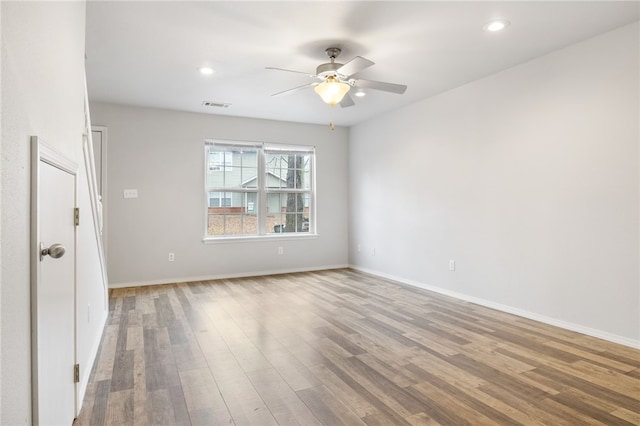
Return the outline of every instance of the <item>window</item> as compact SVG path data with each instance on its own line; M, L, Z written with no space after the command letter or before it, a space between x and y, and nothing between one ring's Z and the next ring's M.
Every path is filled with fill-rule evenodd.
M236 237L269 236L285 233L291 235L315 233L314 216L314 188L313 175L315 156L313 147L270 144L242 143L208 139L205 143L205 189L207 202L205 239Z

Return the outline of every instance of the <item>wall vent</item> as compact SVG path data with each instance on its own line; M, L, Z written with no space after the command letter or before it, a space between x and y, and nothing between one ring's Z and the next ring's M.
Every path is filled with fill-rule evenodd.
M203 106L221 108L227 108L232 104L228 103L224 103L209 101L203 101L202 104Z

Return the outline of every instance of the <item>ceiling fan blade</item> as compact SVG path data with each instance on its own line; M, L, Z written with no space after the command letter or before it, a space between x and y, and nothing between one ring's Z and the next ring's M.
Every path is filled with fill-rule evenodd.
M316 86L319 83L314 82L313 83L309 83L304 85L299 86L289 89L270 95L272 96L276 96L285 95L290 93L296 91L310 87Z
M375 64L374 62L359 56L357 56L336 70L336 72L344 76L350 76L359 72Z
M355 105L355 104L352 97L347 93L339 104L342 108L350 107L351 106Z
M304 74L310 77L315 77L315 75L307 72L298 71L294 70L285 69L273 67L265 67L265 69L271 70L275 70L289 72L295 73Z
M374 81L368 80L358 79L353 82L354 87L366 88L394 93L398 94L402 94L406 91L407 87L406 85L395 84L391 83Z

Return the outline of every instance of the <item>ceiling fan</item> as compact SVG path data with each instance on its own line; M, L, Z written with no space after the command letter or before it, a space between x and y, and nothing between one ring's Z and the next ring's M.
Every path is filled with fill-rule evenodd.
M379 90L403 95L408 86L398 84L354 78L354 75L375 64L364 57L357 56L344 64L334 62L341 52L341 48L329 47L325 51L331 62L319 65L316 70L316 74L273 67L265 67L268 69L305 74L312 78L316 78L320 82L314 82L273 94L272 96L278 96L313 86L316 93L328 104L333 106L339 103L341 107L348 107L354 105L353 99L348 93L351 87L365 88Z

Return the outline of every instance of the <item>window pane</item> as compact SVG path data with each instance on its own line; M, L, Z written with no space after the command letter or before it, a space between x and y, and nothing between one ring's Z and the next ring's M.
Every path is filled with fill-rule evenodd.
M284 213L284 209L286 205L286 194L278 193L269 193L267 196L267 233L278 233L285 232L286 220Z
M219 236L225 234L224 229L224 215L220 214L211 214L211 209L208 218L208 235L212 235Z
M272 172L267 171L265 180L266 182L266 187L270 189L275 189L286 188L286 171L283 178L278 175Z
M308 190L311 188L311 183L310 178L311 180L311 174L309 170L303 170L301 175L301 179L300 186L298 186L299 189L303 189Z
M281 188L286 187L286 176L287 170L286 168L285 157L279 154L265 154L266 168L266 186L269 188Z
M286 221L285 232L309 232L309 220L308 215L302 214L287 214L285 219Z
M218 208L219 207L231 207L232 203L232 197L231 193L219 192L209 192L208 201L209 199L209 206L210 208L214 207Z
M268 200L268 209L269 215L267 232L309 232L309 194L305 193L270 193L267 198ZM274 226L270 226L272 221Z
M208 154L208 171L214 172L215 171L222 171L226 169L230 169L233 164L233 156L232 152L229 152L222 149L210 147Z
M258 183L257 174L258 172L257 167L243 167L241 170L241 186L244 188L258 188Z
M266 158L267 188L289 188L306 189L310 188L310 164L311 156L308 154L281 154L267 153Z
M235 147L224 147L210 146L208 152L207 183L208 187L229 188L257 188L257 159L258 155L256 149L242 149Z
M282 198L285 198L286 213L300 213L305 211L305 209L308 210L308 202L309 196L305 193L290 193L284 194Z
M282 194L280 193L269 193L267 196L267 210L268 214L278 214L282 212L282 206L283 204L281 200ZM284 205L286 205L286 201L285 199Z
M257 234L257 223L255 215L238 214L240 215L225 215L225 227L226 235L253 235Z
M254 235L258 233L256 210L257 206L257 193L233 192L220 192L210 191L208 194L209 203L208 214L208 235Z
M269 215L267 219L267 233L278 233L285 232L285 228L286 222L284 215L276 214L278 215Z

